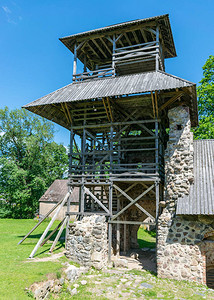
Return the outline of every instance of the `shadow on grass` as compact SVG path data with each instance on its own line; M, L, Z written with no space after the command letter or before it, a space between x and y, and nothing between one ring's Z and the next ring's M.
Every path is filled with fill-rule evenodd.
M34 257L37 257L41 255L46 253L46 255L49 251L53 241L54 241L57 235L58 231L56 232L55 232L45 244L38 249L36 255L35 253ZM39 233L41 234L31 234L21 245L33 246L35 247L37 243L43 232ZM53 251L53 254L61 249L65 248L65 236L66 230L64 229L58 241L56 246ZM47 238L52 231L53 230L49 230L46 236ZM20 235L19 238L23 238L24 236L25 235ZM45 240L44 238L43 242ZM43 251L41 250L44 249Z

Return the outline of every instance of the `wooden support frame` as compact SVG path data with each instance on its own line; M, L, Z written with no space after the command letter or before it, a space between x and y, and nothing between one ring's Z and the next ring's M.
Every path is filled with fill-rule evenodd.
M135 204L135 206L139 208L139 209L153 220L154 220L154 217L138 204L136 202L139 200L146 194L151 190L153 189L155 185L154 184L147 189L147 190L142 193L137 197L134 199L133 199L118 187L117 185L113 184L113 187L116 189L126 197L130 202L129 204L125 206L122 210L112 217L112 220L115 220L117 218L130 207L134 204Z

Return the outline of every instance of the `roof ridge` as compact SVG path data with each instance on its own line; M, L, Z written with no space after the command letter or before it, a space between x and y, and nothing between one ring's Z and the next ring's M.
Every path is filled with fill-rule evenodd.
M195 85L197 84L190 81L177 76L166 72L164 71L158 70L155 72L159 72L174 78L181 80L185 82L187 82L193 85Z

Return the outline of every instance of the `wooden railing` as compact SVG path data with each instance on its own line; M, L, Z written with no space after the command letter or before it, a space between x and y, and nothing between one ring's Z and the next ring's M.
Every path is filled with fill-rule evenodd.
M114 68L108 68L106 69L101 69L88 72L85 72L73 75L73 81L82 81L97 78L107 77L111 76L115 74L115 72Z
M133 46L129 46L121 48L116 48L114 53L113 54L113 62L116 67L121 65L125 65L150 61L154 61L158 60L159 65L160 63L160 67L163 71L164 67L164 63L163 60L162 49L160 45L155 41L146 43L140 44L138 44Z

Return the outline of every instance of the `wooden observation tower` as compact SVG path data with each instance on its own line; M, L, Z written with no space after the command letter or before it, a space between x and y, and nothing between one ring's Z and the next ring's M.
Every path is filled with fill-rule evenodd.
M168 122L167 112L169 108L180 105L189 106L192 126L197 125L197 108L195 84L169 74L165 72L165 59L176 57L176 53L168 15L163 15L155 17L126 22L65 37L59 40L74 54L73 73L73 82L66 86L23 107L56 123L70 130L70 149L69 188L71 192L74 187L79 187L79 212L71 213L69 199L67 204L68 210L67 215L76 214L80 219L87 215L96 214L105 215L108 222L109 250L115 242L117 250L121 249L126 250L135 243L130 237L135 235L140 224L155 224L161 209L161 203L163 199L164 179L164 152L168 138L167 134ZM77 136L81 141L81 147L77 145ZM112 241L112 227L114 232ZM84 72L79 72L82 67Z

